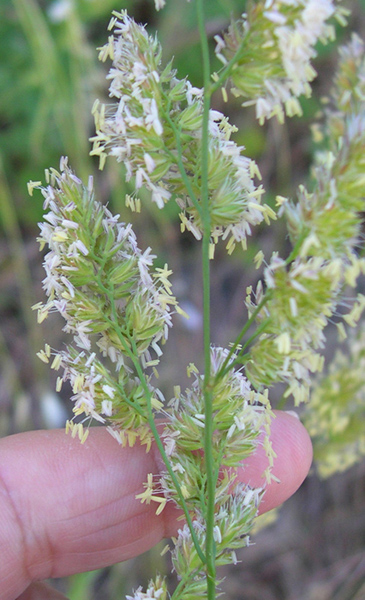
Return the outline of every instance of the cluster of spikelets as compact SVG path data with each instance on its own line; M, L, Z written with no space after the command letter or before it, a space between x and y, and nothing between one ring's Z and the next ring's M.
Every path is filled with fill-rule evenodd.
M118 215L113 216L108 209L95 199L91 180L86 188L62 159L59 173L53 169L47 172L48 185L41 187L38 181L29 188L39 187L44 197L45 222L40 225L40 246L48 249L44 262L46 274L42 284L48 298L46 302L37 304L38 321L42 322L50 312L58 311L66 322L64 329L73 339L66 349L59 352L54 351L47 345L39 354L40 358L62 374L57 381L58 391L64 381L70 381L77 415L83 413L101 422L110 420L131 439L135 439L134 431L146 423L146 394L139 379L135 377L133 360L139 360L144 368L155 368L163 351L160 346L167 338L173 311L180 311L168 280L169 269L152 268L153 257L148 249L142 253L130 224L120 223ZM157 410L163 404L154 396L151 403Z
M352 330L342 349L337 351L335 356L330 365L327 373L316 379L310 402L304 414L304 423L313 439L315 463L319 474L323 477L328 477L334 473L346 470L365 456L365 432L364 428L365 396L364 376L365 362L365 341L364 328L362 325L358 331Z
M110 25L114 32L106 46L101 49L100 60L112 59L113 64L108 76L111 81L109 92L115 103L107 105L96 102L93 110L97 129L92 154L100 156L100 167L104 165L107 156L113 156L125 165L127 181L134 176L136 191L144 185L151 193L151 198L161 209L170 198L174 198L182 210L180 215L183 227L191 231L198 240L202 238L201 177L201 132L203 108L202 98L203 90L193 87L188 80L178 79L171 63L162 69L161 62L161 48L157 39L148 35L144 27L135 23L125 12L115 13ZM233 250L235 243L240 241L244 245L253 225L260 223L264 219L275 218L275 214L270 207L261 203L262 187L256 187L253 180L255 175L260 176L256 163L242 154L244 148L236 145L230 138L233 128L223 114L210 110L209 138L208 184L212 240L228 239L228 249Z
M133 445L138 437L148 450L152 442L151 413L159 413L164 420L163 449L169 465L158 481L150 474L138 498L143 502L156 502L158 514L170 500L184 510L188 522L180 529L172 551L173 565L180 579L177 596L189 600L207 597L204 550L206 537L207 468L204 460L206 379L192 365L188 366L194 382L184 394L176 386L174 398L167 404L153 381L174 312L181 312L172 293L168 268L154 268L150 250L140 251L133 230L94 198L91 179L85 187L62 159L59 173L52 169L46 173L46 186L34 181L29 188L41 188L46 213L39 240L46 247L44 288L49 300L36 306L40 323L50 312L59 311L72 340L63 351L55 351L47 344L38 356L61 373L57 380L57 391L66 380L71 384L76 413L105 423L119 443ZM358 276L365 271L365 263L355 252L359 241L364 138L363 109L364 53L362 43L356 38L342 51L340 67L332 97L338 108L328 108L323 134L331 150L318 154L312 192L300 187L296 203L279 197L280 214L285 214L294 250L287 261L274 254L264 269L264 283L249 289L246 302L251 322L256 320L258 327L250 350L212 348L209 387L213 404L212 457L216 470L214 537L217 564L236 563L235 549L247 545L262 493L236 483L236 471L242 459L250 455L259 444L263 444L268 458L267 482L275 456L268 437L272 417L267 388L280 381L287 384L285 395L293 394L296 403L307 399L313 373L322 369L325 326L338 309L345 286L355 287ZM101 168L109 155L124 163L127 180L134 179L136 192L144 185L151 193L152 200L161 208L171 199L180 204L182 226L201 239L203 232L200 159L202 150L203 90L192 87L188 80L179 80L170 63L162 69L160 44L123 12L115 13L109 27L115 31L100 53L101 60L112 59L110 95L114 103L93 105L97 130L92 153L99 156ZM330 1L268 0L255 3L217 44L217 52L224 65L215 82L230 76L236 94L255 104L259 120L301 113L297 96L310 94L309 84L315 73L310 63L317 40L328 41L334 33L326 19L334 16L343 21L344 13ZM259 174L256 166L230 138L233 128L222 114L210 111L208 139L208 189L211 243L225 238L230 252L239 241L244 247L252 226L276 216L261 200L263 189L254 185L254 176ZM128 600L167 599L166 583L159 577L149 583L146 593L140 587ZM365 303L359 294L344 319L352 326L357 323ZM67 427L84 442L88 431L72 422ZM135 198L126 197L128 205L139 206ZM245 373L234 368L238 364L245 367ZM257 265L265 259L260 252Z
M365 181L363 151L365 137L364 102L365 55L364 42L354 34L351 41L340 50L340 59L334 87L326 105L324 125L315 131L317 141L326 141L326 150L317 153L313 176L315 186L310 194L303 186L299 191L298 204L288 203L285 208L291 240L294 246L300 241L300 255L310 254L330 260L339 257L351 256L354 246L358 240L361 224L358 214L363 210L363 190Z
M275 455L268 437L273 416L267 394L255 392L244 375L231 366L236 356L221 348L211 348L212 369L213 427L212 453L214 464L220 466L216 485L214 517L214 535L217 566L237 562L235 550L248 545L250 541L250 533L264 489L253 489L237 482L237 470L242 460L251 455L259 443L263 443L267 458L266 480L271 481L274 477L271 472ZM182 393L179 387L175 387L175 395L163 412L165 425L162 437L174 477L167 471L155 482L151 476L142 493L137 496L142 502L159 501L158 513L162 511L162 499L155 495L163 492L163 499L172 500L182 509L182 502L176 493L176 481L180 489L185 506L194 518L190 527L186 524L179 531L172 552L173 566L180 579L184 581L184 599L205 598L207 585L204 569L205 565L194 541L198 543L203 553L205 548L207 482L204 452L204 378L191 363L187 373L194 379L191 387ZM224 369L226 358L229 358L228 366ZM196 537L193 541L191 527ZM223 368L226 373L219 375Z
M308 399L313 373L321 370L323 366L322 350L325 342L324 329L333 315L340 311L338 325L341 338L345 335L343 319L347 325L356 326L365 307L365 297L359 292L352 301L344 303L343 294L345 287L355 288L359 277L365 273L365 259L358 255L361 236L363 202L365 125L364 119L365 109L364 94L365 56L364 43L355 35L349 44L342 49L334 87L326 111L324 124L319 133L327 140L329 150L318 152L313 173L313 187L311 193L301 186L296 202L280 200L294 249L292 262L281 260L275 253L264 271L265 293L261 282L254 293L249 289L247 305L251 314L262 305L255 319L265 330L246 357L247 364L246 373L255 386L283 381L288 384L286 395L293 394L297 404Z
M315 47L318 41L325 43L335 38L334 26L327 22L332 16L344 25L347 11L330 0L266 0L248 4L248 10L238 21L234 21L224 36L216 36L216 54L226 68L232 61L233 67L230 72L233 94L244 99L243 106L254 105L260 124L275 115L281 123L286 116L302 115L302 110L298 99L300 95L311 96L311 82L317 74L310 61L316 56Z
M148 585L146 592L143 592L142 585L134 592L133 596L126 596L126 600L167 600L168 594L166 583L160 576L157 576L155 581L151 580Z
M358 257L357 253L362 244L361 216L363 209L363 191L365 182L363 150L365 143L365 44L357 35L353 35L351 41L340 49L340 59L334 87L325 112L326 118L324 126L315 132L319 141L325 140L331 150L319 154L315 171L323 193L312 194L317 211L310 214L306 202L302 202L301 210L305 220L304 226L313 227L314 239L314 250L330 257L335 256L342 258L344 283L354 288L359 275L365 272L364 259ZM305 414L305 423L314 440L315 457L319 473L323 476L329 476L335 472L345 470L365 454L365 441L363 428L364 408L364 337L363 328L358 332L351 332L344 348L337 353L326 374L317 378L314 384L310 403ZM358 294L357 299L352 305L351 310L342 315L346 325L354 327L358 322L365 304L364 296ZM340 338L345 340L346 330L340 322ZM324 191L330 189L332 193L327 203ZM295 227L296 235L301 236L300 229ZM299 222L296 216L293 221Z
M267 396L254 391L243 374L233 369L229 362L224 374L220 376L229 352L219 348L211 348L212 370L213 433L212 446L213 463L220 466L220 473L216 483L214 519L214 535L217 566L237 562L235 550L249 544L249 537L262 495L263 490L250 488L236 482L236 471L242 460L252 454L259 442L259 431L269 433L272 414ZM206 486L204 447L204 430L205 426L203 376L191 365L190 372L194 380L192 386L183 393L177 388L169 407L169 414L163 435L166 452L190 513L194 515L193 529L202 549L205 540ZM173 565L180 578L187 580L184 598L204 598L206 593L206 579L203 572L204 566L192 540L191 532L186 524L179 532L172 554ZM272 479L271 469L275 455L267 436L265 438L265 448L268 459L267 480ZM173 482L167 472L159 482L166 497L173 495ZM233 363L235 356L231 355L229 359ZM189 580L189 573L196 573Z

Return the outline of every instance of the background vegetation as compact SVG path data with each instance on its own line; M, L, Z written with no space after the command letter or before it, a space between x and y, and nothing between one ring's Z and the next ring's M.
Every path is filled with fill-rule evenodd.
M55 394L52 375L35 356L48 332L38 327L30 306L42 298L42 259L36 243L37 223L43 215L40 198L29 198L26 189L27 180L42 180L45 167L58 165L60 155L68 155L72 166L82 178L94 173L101 201L106 202L126 220L133 220L142 247L151 246L162 264L167 261L174 272L175 293L191 316L188 322L177 321L162 370L163 385L169 398L170 381L185 383L179 366L193 360L199 364L202 330L199 289L200 269L197 247L189 234L181 236L175 207L169 206L162 212L144 201L142 213L136 217L123 205L126 188L119 166L110 165L100 174L96 160L89 157L89 138L93 133L91 107L96 97L102 100L107 96L105 77L107 66L98 62L96 48L104 43L111 10L125 8L139 21L148 24L151 31L158 30L166 61L174 55L179 77L188 76L194 85L201 85L200 58L193 2L167 0L167 8L156 14L152 0L44 0L0 0L0 432L2 436L33 428L62 427L70 411L66 390L62 396ZM359 465L324 484L314 474L280 514L276 523L257 534L256 545L242 552L242 563L229 576L227 597L233 600L360 600L365 598L365 465ZM269 203L276 193L293 195L297 184L307 180L312 148L309 125L320 109L320 99L328 89L336 62L336 45L318 49L316 67L319 73L312 98L303 102L304 119L294 119L282 126L273 121L263 128L258 126L250 110L242 111L238 103L230 102L224 109L239 128L236 138L259 163ZM238 250L228 259L224 249L219 249L213 272L213 339L222 346L233 337L241 320L246 285L259 277L250 261L260 246L268 256L272 249L285 249L286 240L280 224L269 230L258 228L245 256ZM56 583L72 600L121 598L157 569L169 570L157 551L134 561L134 569L121 565L98 572L73 577ZM208 26L211 37L227 26L231 15L244 11L245 0L208 0ZM343 2L352 9L349 29L339 32L339 40L346 41L352 29L365 38L365 0ZM214 108L223 109L221 96L217 95Z

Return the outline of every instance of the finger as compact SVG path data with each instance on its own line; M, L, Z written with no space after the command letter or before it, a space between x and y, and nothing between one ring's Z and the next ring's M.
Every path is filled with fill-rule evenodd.
M273 480L267 487L262 474L269 463L263 447L259 446L255 453L246 460L239 472L239 479L255 488L265 486L265 493L261 502L259 512L266 512L278 506L291 496L300 486L308 474L311 464L313 455L311 441L307 431L297 417L285 412L277 411L276 416L271 425L271 440L273 449L277 457L274 461L272 473L278 481Z
M155 516L156 506L146 506L135 500L135 495L141 492L149 472L157 473L154 452L146 454L145 449L137 445L133 448L121 448L104 429L93 429L85 446L65 434L63 430L31 432L12 436L0 440L0 483L0 562L1 600L14 599L34 580L67 575L72 573L95 569L118 562L139 554L158 543L164 537L166 516L160 517Z
M121 448L104 429L93 429L85 446L65 435L63 431L33 432L13 436L0 440L0 477L3 483L0 493L0 578L2 582L1 600L14 600L32 580L63 576L74 573L98 568L121 561L141 553L153 546L168 533L176 531L176 511L170 506L159 516L155 515L155 505L142 505L134 498L141 490L148 473L158 473L156 452L145 453L143 447ZM298 433L298 421L291 417L280 415L273 423L273 443L275 450L283 454L287 467L277 473L283 483L268 489L266 501L271 498L270 506L283 500L297 486L298 474L290 472L291 447ZM262 486L262 481L255 471L261 474L266 467L267 458L259 449L256 462L248 463L243 473L249 483ZM283 429L279 424L283 418L287 420ZM298 446L298 460L300 463L300 446Z
M30 585L16 600L68 600L64 595L50 587L47 583L37 582Z

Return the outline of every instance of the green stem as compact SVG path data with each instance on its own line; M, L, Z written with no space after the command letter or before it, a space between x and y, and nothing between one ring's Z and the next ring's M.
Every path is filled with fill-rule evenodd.
M223 376L233 368L238 365L241 366L246 364L248 359L250 355L250 352L244 352L248 346L250 346L255 339L261 335L265 330L269 322L269 318L260 324L257 328L255 332L247 339L240 350L237 354L235 358L224 371L221 376Z
M237 336L231 347L229 352L226 358L221 367L217 372L215 376L215 382L218 382L221 377L222 377L232 368L231 359L239 345L243 337L248 330L254 322L257 316L260 312L264 306L269 300L272 296L272 292L270 290L266 292L265 296L253 312L250 318L246 322ZM249 341L252 341L252 337L256 337L257 334L262 332L264 328L260 328L260 331L256 332L250 339ZM243 346L242 350L249 344L245 343L244 348Z
M210 89L210 65L208 41L205 29L204 0L197 0L197 16L202 52L204 87L201 154L201 197L203 228L202 257L203 297L203 325L204 357L205 368L204 383L205 424L204 433L204 451L207 480L206 519L206 544L205 548L208 600L214 600L216 596L216 577L214 532L216 484L218 476L213 454L213 396L211 384L211 369L210 348L211 344L210 321L210 264L209 251L211 232L211 224L208 181L209 167L209 116L211 96Z
M116 387L120 395L126 403L142 417L144 416L144 412L142 407L141 406L138 402L134 402L129 399L125 393L123 388L122 387L118 382L114 381L113 383Z
M308 235L308 231L304 231L299 237L296 242L292 250L287 258L286 257L285 263L287 266L296 259L298 255L303 242Z

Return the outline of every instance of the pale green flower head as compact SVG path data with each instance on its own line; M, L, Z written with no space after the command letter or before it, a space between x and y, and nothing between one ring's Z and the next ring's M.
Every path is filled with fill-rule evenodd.
M225 474L217 483L216 497L217 507L228 502L229 494L235 487L235 471L243 459L251 455L258 446L260 433L264 431L269 435L271 421L273 417L267 393L259 393L252 389L250 383L242 372L232 367L236 356L221 348L211 347L212 373L212 391L213 427L212 450L213 456L221 465ZM204 407L204 378L192 364L189 370L193 377L193 384L183 394L178 387L166 413L165 429L163 435L165 449L179 483L189 509L195 512L204 513L202 500L205 496L206 479L205 474L204 443L205 426ZM162 483L166 497L172 497L179 505L170 475L165 472ZM265 438L264 443L268 459L268 468L265 474L269 482L274 455L269 440ZM225 371L214 381L215 377L220 371Z
M226 67L232 59L235 63L229 74L233 85L232 92L245 100L243 105L255 105L257 117L262 124L266 119L276 116L281 123L284 119L285 113L289 117L303 114L298 99L300 95L311 96L310 82L316 77L316 72L311 63L316 54L315 46L320 39L323 44L334 38L334 27L327 21L334 16L343 24L345 11L336 6L332 0L262 0L258 2L248 2L247 11L239 21L233 21L227 33L223 37L217 36L216 55Z
M51 351L48 345L39 357L56 369L63 369L63 375L58 380L58 389L63 381L70 381L77 415L82 412L102 422L108 421L131 431L146 423L146 395L140 381L134 377L135 360L139 361L142 369L157 366L162 352L160 345L167 339L173 311L179 310L168 280L169 269L152 268L153 258L149 249L143 252L139 248L132 227L119 221L119 215L113 216L109 210L95 199L91 177L86 188L67 165L67 160L62 159L60 173L52 169L46 173L47 185L43 187L37 183L44 197L45 220L40 225L39 243L48 250L44 260L45 275L43 287L48 297L47 302L35 305L40 323L52 312L58 311L66 322L64 330L72 339L66 350L58 353ZM153 408L160 408L161 401L152 397Z
M125 600L167 600L168 596L167 587L166 583L162 577L157 576L155 580L151 580L148 585L146 592L143 592L142 585L134 592L133 596L127 595Z
M351 332L345 345L337 352L326 373L315 381L310 404L304 412L304 423L313 439L315 463L319 473L322 477L327 477L337 472L342 472L360 460L365 454L365 432L364 428L365 394L364 374L365 364L365 346L364 325L357 331Z
M364 43L355 35L349 44L340 49L340 60L335 79L335 85L327 102L322 126L315 130L317 141L325 140L329 149L317 152L313 172L313 188L310 193L303 185L298 189L298 202L286 202L281 209L285 214L292 243L296 245L301 256L317 256L331 260L339 257L349 264L357 260L354 250L360 243L362 232L362 214L364 207L364 192L365 180L363 164L363 151L365 143L365 91L364 87L365 73L365 54Z
M249 533L252 528L262 496L262 490L239 484L234 491L227 492L226 499L216 510L213 534L214 535L217 565L234 564L238 563L235 550L249 545L250 541ZM186 597L190 600L198 598L207 598L207 587L206 577L203 571L200 559L193 544L191 533L185 524L179 531L172 554L172 560L174 569L182 578L192 572L196 574L186 586ZM198 516L193 523L195 533L200 543L204 544L206 530L203 516Z
M258 325L264 327L264 332L254 342L245 360L247 376L257 390L278 382L285 382L288 386L284 396L293 394L296 404L307 400L309 392L312 373L322 370L323 358L320 353L325 343L324 329L329 319L337 309L344 283L344 267L341 261L326 261L317 256L307 259L295 259L288 268L285 261L274 255L264 274L266 289L264 294L261 281L254 293L250 287L246 303L250 315L264 300L264 304L256 317Z
M196 575L188 586L187 593L187 598L206 598L206 581L204 581L201 562L192 540L191 533L188 527L185 524L178 532L175 546L172 552L172 558L173 568L181 577L195 571ZM201 545L203 545L205 540L205 526L201 521L196 519L193 522L195 533Z
M235 370L233 366L212 385L213 394L212 401L214 431L215 429L214 450L217 455L221 455L222 464L232 466L236 465L245 457L252 453L256 445L256 440L263 425L270 422L270 405L267 397L252 390L249 382L240 370ZM178 456L180 450L190 452L204 448L204 409L203 376L195 369L193 375L194 380L192 386L185 390L184 394L178 391L175 398L171 400L171 412L165 433L166 443L169 447L169 454ZM229 351L222 348L211 347L211 353L213 378L223 366ZM179 430L179 436L170 438L170 433ZM229 358L229 364L233 362L235 355ZM241 448L235 448L241 442ZM241 435L244 430L245 436Z
M341 113L349 115L356 113L362 112L364 103L365 93L365 55L364 41L356 34L352 34L350 42L339 49L340 61L334 80L334 88L331 94L331 99L337 107L337 117ZM339 137L340 133L336 133L333 137ZM333 117L336 118L336 111Z
M198 240L202 238L201 179L201 130L203 106L202 101L203 90L193 87L188 80L178 80L170 62L164 69L161 64L161 48L157 39L149 35L144 27L134 22L124 11L115 14L109 27L115 31L100 53L101 60L112 59L113 64L108 76L111 81L109 92L115 103L107 105L95 104L93 109L97 132L92 139L94 143L91 154L99 156L101 168L108 156L113 156L126 167L126 180L134 179L136 193L143 186L151 192L151 198L161 209L170 198L175 199L182 210L181 217L183 228L189 229ZM261 205L262 187L255 188L254 176L260 176L256 163L242 154L244 148L236 145L230 138L233 128L221 113L210 109L209 129L208 188L212 236L215 241L221 236L230 242L229 249L237 242L245 244L246 236L250 234L252 227L264 219L275 218L275 214L267 205Z
M49 252L45 258L44 266L46 271L43 287L49 299L47 304L39 308L39 315L43 315L52 308L58 310L67 322L67 329L74 334L76 343L80 348L89 350L90 346L86 330L82 331L81 325L82 321L92 333L98 334L103 351L116 363L133 337L139 356L155 346L158 355L157 343L166 339L171 321L170 304L177 304L169 289L160 282L160 271L150 271L154 257L148 248L143 254L138 247L136 238L131 225L119 222L119 215L113 216L109 209L95 200L91 178L87 189L63 161L60 174L51 169L50 185L41 189L45 198L44 208L50 210L45 215L45 222L40 224L41 235L38 239L42 248L47 245ZM108 320L113 318L113 309L109 301L112 294L115 312L119 319L124 340L118 340Z

